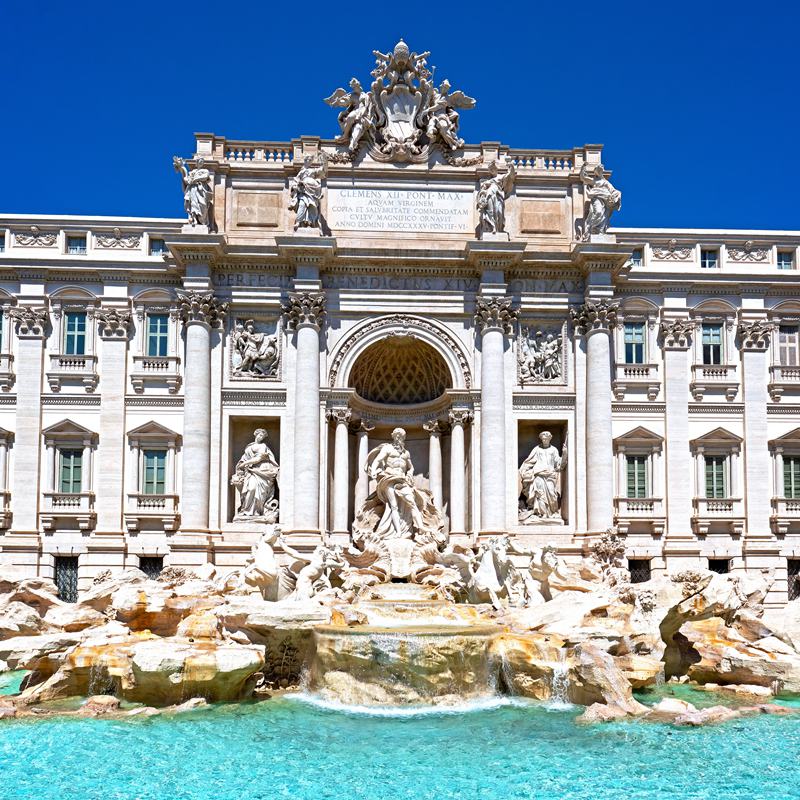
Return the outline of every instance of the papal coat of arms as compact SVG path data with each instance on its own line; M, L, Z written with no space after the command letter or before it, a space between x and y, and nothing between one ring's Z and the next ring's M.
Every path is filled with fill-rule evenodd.
M430 52L412 53L402 39L388 54L373 50L377 64L371 74L374 80L369 91L364 91L360 82L352 77L348 91L340 87L325 101L328 105L342 109L338 117L341 131L338 141L346 145L351 156L357 152L362 142L371 144L371 155L379 161L426 161L430 148L437 145L447 152L462 149L464 142L458 135L459 109L474 108L476 100L459 91L451 91L450 83L444 79L437 89L434 83L435 66L431 71L426 65Z

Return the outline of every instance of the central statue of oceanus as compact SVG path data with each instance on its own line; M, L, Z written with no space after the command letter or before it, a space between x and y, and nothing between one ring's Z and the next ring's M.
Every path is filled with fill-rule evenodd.
M373 51L377 64L371 74L374 80L369 90L365 92L357 78L352 78L348 90L339 87L325 102L330 106L342 109L338 118L341 130L338 141L348 147L348 159L354 157L362 141L370 141L372 158L383 161L426 161L430 148L437 145L446 152L462 149L464 142L458 135L460 109L472 109L477 101L460 91L451 91L450 81L444 80L437 88L434 83L435 66L431 71L426 67L430 52L413 53L401 39L389 53Z

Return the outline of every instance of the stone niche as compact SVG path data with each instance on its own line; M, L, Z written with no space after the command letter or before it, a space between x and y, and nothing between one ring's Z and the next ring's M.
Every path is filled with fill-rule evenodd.
M228 452L228 461L229 467L224 478L224 484L227 494L227 508L225 518L228 522L232 522L236 513L237 495L235 487L230 484L230 478L234 474L235 468L245 449L253 440L253 432L259 428L265 429L268 434L267 444L274 454L279 465L281 464L280 447L280 422L277 418L259 417L249 417L231 417L229 423ZM280 502L280 478L274 497ZM237 521L237 524L246 524Z
M562 420L521 420L518 424L518 445L517 468L519 469L534 447L540 444L539 435L544 431L549 431L552 435L552 445L561 453L564 444L567 440L567 422ZM560 475L561 516L565 525L569 523L569 508L568 504L569 490L568 478L569 472L569 460L573 455L567 452L567 465ZM535 525L525 524L533 533L538 525L547 525L544 521ZM518 502L522 502L518 496Z

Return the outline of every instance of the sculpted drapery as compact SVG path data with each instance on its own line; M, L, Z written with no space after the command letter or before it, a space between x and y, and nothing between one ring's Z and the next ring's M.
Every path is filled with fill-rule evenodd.
M559 454L558 450L551 445L552 435L547 431L540 433L540 445L535 446L519 469L520 492L524 500L524 505L519 515L522 522L550 521L560 522L561 484L561 473L566 465L566 453Z
M277 514L277 502L274 497L279 473L279 466L272 451L266 443L267 435L265 429L257 429L254 433L254 441L248 445L238 462L231 483L240 488L240 501L235 519L260 518L270 518L273 522Z

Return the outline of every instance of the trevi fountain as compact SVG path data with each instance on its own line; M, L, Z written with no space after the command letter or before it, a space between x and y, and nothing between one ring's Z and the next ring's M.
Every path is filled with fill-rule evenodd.
M0 539L0 795L3 800L66 798L491 798L740 798L774 800L800 796L800 598L789 602L780 546L756 548L773 534L747 519L745 559L730 570L711 569L703 541L737 542L745 522L683 514L677 483L691 478L689 437L668 397L661 409L687 451L667 450L666 474L676 495L667 519L652 484L638 506L614 493L612 453L637 456L622 479L664 482L658 421L635 422L661 390L643 366L618 393L642 391L634 408L618 399L612 413L635 432L612 440L609 339L623 313L608 281L621 279L631 247L608 229L621 198L594 152L540 156L550 187L568 176L576 223L562 232L584 272L586 296L576 305L555 296L543 319L522 319L503 274L520 255L518 196L540 162L511 157L496 144L464 145L458 116L476 101L444 81L436 88L425 59L401 43L377 58L371 89L354 79L325 101L339 111L339 138L298 143L293 160L249 145L225 152L227 170L265 159L264 181L279 181L284 194L239 199L239 213L287 221L281 256L296 260L295 290L283 299L281 323L264 325L258 304L233 291L224 303L203 287L197 253L226 247L211 188L223 149L176 162L188 215L174 232L179 264L199 287L178 290L173 322L183 322L187 347L183 439L171 432L174 416L128 434L152 488L130 495L138 505L125 513L127 558L95 532L95 511L53 510L41 517L53 541L66 541L73 522L95 550L42 550L42 569L26 556L40 546L14 530L26 512L17 505L11 530ZM427 170L430 163L451 182L473 168L474 194L423 226L454 225L476 255L466 257L481 286L454 283L459 297L478 288L467 323L481 336L479 385L460 339L416 314L386 316L332 351L331 387L319 387L320 330L337 308L321 289L319 259L333 257L332 231L351 229L359 214L343 176L354 170L391 183L391 169ZM666 359L686 358L694 320L645 318L655 344L663 335ZM225 388L209 376L209 347L228 313ZM123 342L132 323L128 312L100 311L103 336ZM55 441L94 443L91 421L45 431ZM45 329L46 317L14 308L20 338ZM177 451L182 461L180 514L163 509L171 496ZM738 454L742 438L722 431L709 452ZM64 553L97 553L78 567L70 590ZM558 223L537 206L524 223L541 232ZM212 388L229 408L212 427ZM760 342L770 333L745 321L742 336ZM381 371L356 355L385 349ZM643 553L653 562L653 572L632 574ZM224 430L224 446L203 435L203 427ZM573 405L586 400L594 410L582 422ZM339 211L326 199L336 173ZM467 234L458 218L461 207L476 226ZM15 447L24 453L26 432L20 426ZM388 369L403 354L403 376Z

